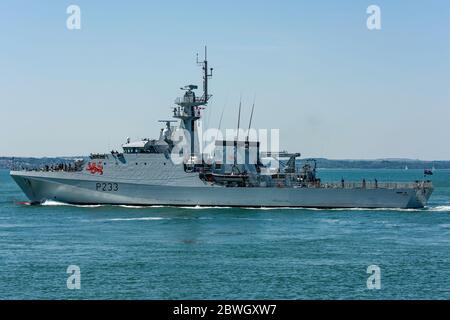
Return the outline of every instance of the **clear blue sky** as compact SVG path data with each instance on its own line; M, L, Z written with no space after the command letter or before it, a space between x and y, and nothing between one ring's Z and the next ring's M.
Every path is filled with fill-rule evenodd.
M450 2L446 0L414 1L213 1L44 1L2 0L0 4L0 149L0 155L31 156L81 155L118 149L126 138L158 137L160 125L155 121L168 118L173 101L182 85L200 82L200 70L195 64L195 54L207 43L215 74L210 86L214 97L205 117L211 126L217 126L222 107L226 105L223 127L234 127L240 93L244 100L243 122L247 121L253 96L258 100L253 125L260 128L280 128L282 148L301 152L305 157L356 158L404 157L426 159L450 159ZM80 5L82 13L82 29L77 31L66 30L66 7L71 4ZM371 3L381 6L382 31L369 31L366 27L366 9Z

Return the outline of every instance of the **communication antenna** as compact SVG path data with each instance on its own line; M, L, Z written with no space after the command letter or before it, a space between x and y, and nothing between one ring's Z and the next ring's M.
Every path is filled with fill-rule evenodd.
M223 106L219 122L218 131L220 131L221 127L221 125L224 113L225 108L225 104L224 107Z
M242 101L242 97L241 95L239 106L238 116L237 131L237 136L236 140L238 141L239 139L239 135L240 123L241 111Z
M252 107L251 114L249 122L249 124L248 128L246 141L248 142L249 140L249 135L251 127L252 121L254 110L256 97L255 96Z
M233 168L236 167L237 163L237 149L239 138L240 121L242 102L242 97L241 95L240 99L238 116L237 133L236 141L234 141L234 163Z
M218 128L217 130L215 139L217 140L218 133L220 132L221 126L222 121L224 112L226 105L224 105L222 109L222 110L219 122ZM214 152L214 157L215 155L215 150Z

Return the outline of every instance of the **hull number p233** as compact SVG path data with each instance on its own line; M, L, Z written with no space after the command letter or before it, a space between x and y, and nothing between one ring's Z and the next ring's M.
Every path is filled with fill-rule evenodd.
M96 191L109 192L117 192L119 191L119 187L118 183L96 183Z

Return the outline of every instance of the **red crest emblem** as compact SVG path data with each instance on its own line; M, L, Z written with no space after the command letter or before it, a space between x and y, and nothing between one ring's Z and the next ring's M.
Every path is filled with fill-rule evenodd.
M86 171L88 171L92 174L97 174L103 175L103 166L101 162L97 163L93 162L94 163L89 162L87 166Z

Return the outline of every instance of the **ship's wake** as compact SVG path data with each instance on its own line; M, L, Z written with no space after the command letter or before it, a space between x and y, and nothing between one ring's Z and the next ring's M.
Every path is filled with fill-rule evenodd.
M102 205L93 205L95 204L89 205L80 205L72 204L61 202L51 200L47 200L40 205L42 206L50 206L48 207L57 206L68 206L84 208L96 208L104 206Z
M320 208L298 207L261 207L259 208L256 207L252 208L243 208L249 210L262 210L266 211L279 210L286 210L309 211L317 211L321 212L336 211L343 211L341 212L350 211L390 211L413 212L420 212L427 211L427 208L419 209L413 209L391 208Z
M236 209L269 211L274 210L280 211L281 210L310 211L317 211L321 212L326 211L346 212L363 211L375 211L415 212L450 212L450 205L436 205L434 206L428 206L424 208L418 209L387 208L331 208L327 209L323 208L313 208L291 207L246 207L236 208ZM55 206L68 206L82 208L117 207L127 209L145 209L166 208L196 210L206 210L229 209L234 209L233 207L219 206L175 206L153 205L146 206L134 205L107 205L95 204L89 205L71 204L52 200L48 200L40 205L52 207ZM15 204L27 206L32 205L28 202L17 202Z
M443 205L439 206L432 207L426 208L429 210L427 211L442 212L450 212L450 206L448 205Z

